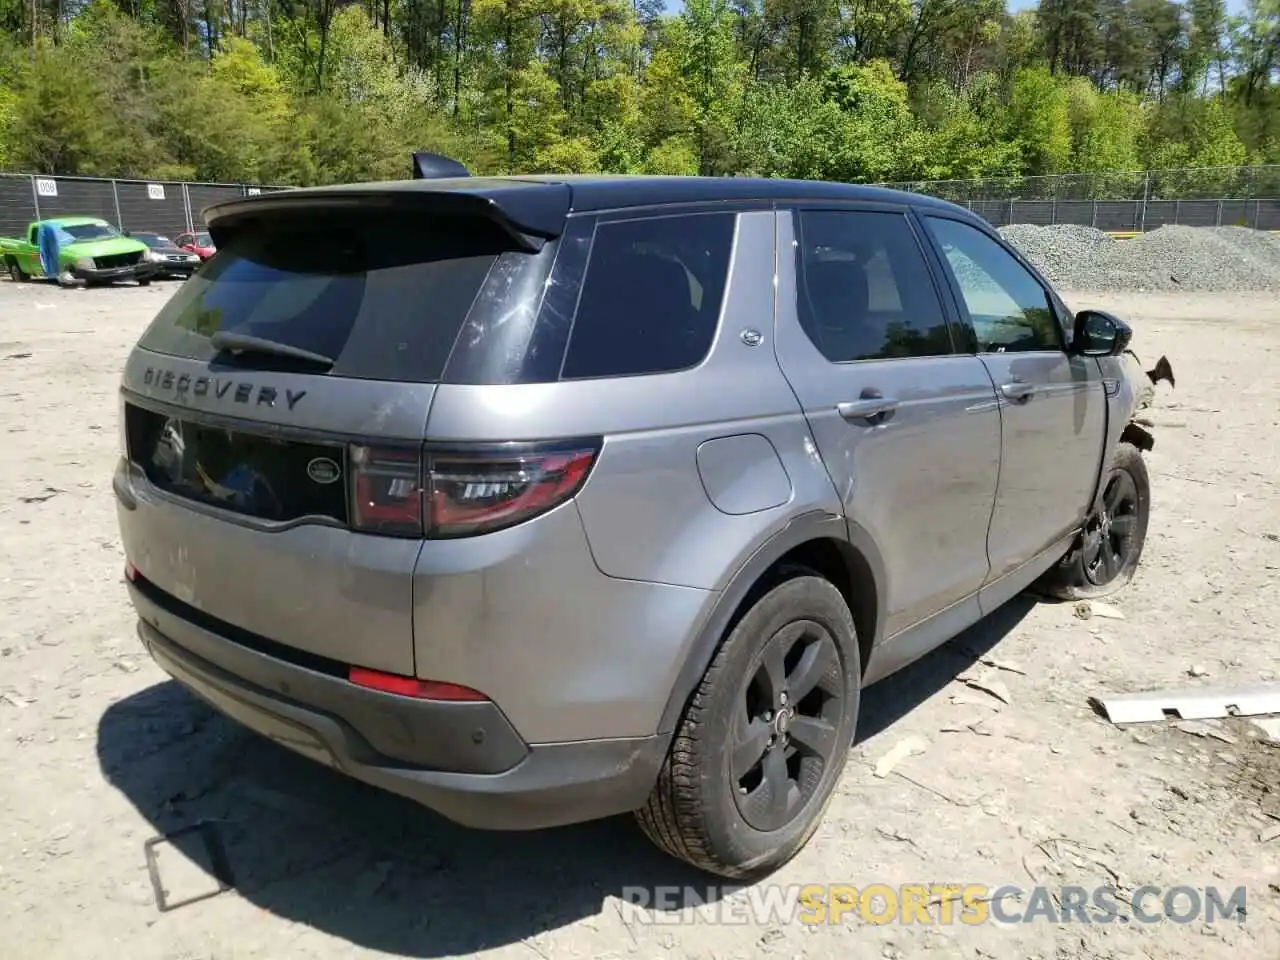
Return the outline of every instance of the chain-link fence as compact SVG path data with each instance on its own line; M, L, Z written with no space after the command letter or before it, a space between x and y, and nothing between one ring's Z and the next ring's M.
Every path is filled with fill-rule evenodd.
M1280 165L1260 165L965 180L915 181L880 185L934 196L966 206L999 227L1014 223L1043 224L1078 224L1116 232L1151 230L1168 223L1196 226L1238 225L1267 230L1280 230Z
M87 216L98 217L114 224L121 230L155 232L172 236L203 227L202 210L216 202L279 188L263 185L194 183L167 181L144 181L6 174L0 174L0 237L23 236L29 223L41 219L63 216Z

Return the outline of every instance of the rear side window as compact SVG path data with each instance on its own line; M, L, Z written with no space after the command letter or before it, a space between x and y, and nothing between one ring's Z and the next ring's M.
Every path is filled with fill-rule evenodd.
M829 361L838 362L946 355L953 351L951 335L918 241L904 214L888 212L846 211L802 211L799 215L798 267L801 278L798 307L800 322L814 344Z
M389 219L376 216L329 216L322 221L298 217L280 217L237 232L169 301L140 341L143 349L209 361L219 354L209 338L220 331L256 337L330 358L332 375L362 379L438 382L464 321L491 268L501 256L520 257L497 228L483 221L428 217ZM255 366L275 361L254 354Z
M705 358L714 339L724 295L736 221L734 212L674 215L631 220L602 222L597 226L561 374L564 379L609 377L674 372L695 366Z

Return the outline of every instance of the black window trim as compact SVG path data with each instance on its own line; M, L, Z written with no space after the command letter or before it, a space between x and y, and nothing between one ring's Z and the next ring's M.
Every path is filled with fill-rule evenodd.
M555 382L569 383L675 375L696 370L709 362L724 329L732 284L741 224L740 215L745 212L771 209L773 205L767 202L734 200L730 201L697 201L620 207L608 210L593 210L570 215L567 219L566 235L572 225L582 224L590 233L585 259L574 280L572 319L565 336ZM733 226L720 309L708 348L695 364L679 368L648 372L567 377L564 373L578 316L585 280L589 273L600 226L604 225L704 215L726 215L733 215ZM554 265L551 274L553 285L558 276Z
M789 260L797 303L793 306L799 311L799 297L803 295L804 277L800 262L800 242L803 236L799 215L804 212L897 213L903 216L914 238L927 272L951 341L951 353L920 357L890 357L833 361L826 357L815 342L814 347L827 364L838 367L862 364L894 362L905 360L938 360L974 354L977 340L965 313L958 311L951 297L945 274L940 273L940 266L935 262L936 252L921 225L916 222L911 204L872 200L813 200L782 203L778 205L778 215L787 214L792 218L792 228L796 246ZM806 339L810 335L803 330Z
M774 200L733 198L726 200L701 199L614 206L573 212L566 219L593 219L600 222L623 220L648 219L658 217L711 213L730 213L739 214L748 212L771 211L779 208L779 202Z
M1068 351L1068 343L1059 312L1060 301L1052 287L1038 270L994 229L982 220L954 214L950 211L916 207L916 214L921 220L921 228L928 244L937 258L949 289L966 327L975 354L982 355L987 353L979 350L976 329L958 281L950 267L938 241L926 221L930 219L947 220L972 228L990 239L1027 271L1045 295L1046 303L1054 316L1058 342L1057 350L1050 348L1018 352L1045 354L1059 352L1065 355Z

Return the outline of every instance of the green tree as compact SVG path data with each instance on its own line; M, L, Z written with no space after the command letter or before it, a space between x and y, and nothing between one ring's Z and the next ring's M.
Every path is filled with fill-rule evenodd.
M459 158L477 173L590 170L837 178L842 180L957 179L1080 171L1119 194L1127 181L1103 174L1144 165L1206 167L1248 160L1280 162L1280 0L1248 0L1237 17L1224 16L1224 0L1047 0L1010 14L1002 0L686 0L679 13L665 14L662 0L80 0L0 0L0 164L9 170L305 184L404 176L410 150L429 149Z
M1140 147L1144 125L1141 103L1137 96L1127 91L1098 92L1092 83L1078 77L1067 85L1068 110L1072 144L1070 168L1081 173L1096 173L1108 171L1132 171L1140 168Z
M1068 95L1065 88L1044 67L1020 71L1014 81L1006 118L1006 137L1017 145L1027 174L1038 175L1057 173L1067 169L1071 155L1071 130Z
M731 114L740 101L741 86L744 80L744 64L738 56L728 0L687 0L680 18L671 31L671 40L676 53L686 94L693 107L693 140L698 157L700 172L705 175L731 173L732 158L728 149L731 138Z
M104 121L106 95L91 64L75 56L70 48L38 39L30 65L18 74L9 129L11 164L18 169L55 174L107 174L116 172L102 161L113 148L107 126Z
M835 178L854 182L895 180L912 176L923 161L925 142L910 109L907 84L896 77L891 64L881 59L864 65L841 67L830 74L826 82L826 96L838 105L844 117L839 154L833 174Z

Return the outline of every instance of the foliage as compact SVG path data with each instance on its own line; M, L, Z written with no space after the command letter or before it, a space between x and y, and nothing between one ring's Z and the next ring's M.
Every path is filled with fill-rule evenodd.
M372 0L359 4L320 0L191 4L188 0L0 1L0 169L53 173L306 184L402 177L415 148L455 156L476 172L594 172L736 175L881 181L1035 175L1073 170L1093 174L1141 168L1280 162L1280 0L1249 0L1231 17L1223 0L1041 0L1037 8L1009 14L999 0L688 0L666 13L661 0Z

